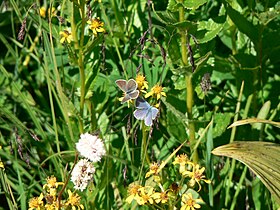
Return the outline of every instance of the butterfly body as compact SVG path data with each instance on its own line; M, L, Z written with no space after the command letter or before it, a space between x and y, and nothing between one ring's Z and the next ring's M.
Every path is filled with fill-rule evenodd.
M124 92L124 96L121 102L122 104L130 100L131 99L136 99L139 95L139 90L137 90L138 84L137 86L137 82L133 79L128 80L128 81L121 79L115 81L116 85Z
M152 106L146 101L140 97L139 96L136 100L136 108L137 108L134 112L134 117L139 120L144 120L145 125L147 126L151 126L152 124L152 122L156 117L159 111L158 109Z

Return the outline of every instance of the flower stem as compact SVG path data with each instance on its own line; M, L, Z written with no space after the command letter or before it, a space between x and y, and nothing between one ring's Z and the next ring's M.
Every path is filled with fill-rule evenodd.
M195 125L193 121L192 111L193 103L193 92L192 79L192 75L193 74L189 73L186 76L186 101L187 111L189 122L189 136L190 146L193 158L193 162L196 163L198 162L198 154L197 149L194 149L196 143L195 134ZM183 29L180 30L181 38L181 44L182 62L183 66L187 66L188 65L188 61L187 40L187 33L188 32ZM179 22L183 22L185 19L185 14L183 6L182 5L179 9ZM183 3L183 0L180 0L181 3Z

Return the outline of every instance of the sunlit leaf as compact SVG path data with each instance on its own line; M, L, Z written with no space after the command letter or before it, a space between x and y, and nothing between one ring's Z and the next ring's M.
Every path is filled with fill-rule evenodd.
M222 24L214 22L212 19L210 19L206 21L199 21L198 26L198 30L207 30L203 38L199 39L199 43L205 43L213 39L223 28L224 24L222 22Z
M280 145L278 144L266 142L237 142L239 141L233 143L221 146L213 150L212 153L219 156L226 156L240 161L249 167L260 179L276 199L277 202L280 203L280 164L279 159L280 149Z
M177 11L180 6L182 6L186 9L191 9L195 10L196 9L207 2L207 0L185 0L181 3L177 0L169 0L168 4L167 9L174 12Z
M235 127L237 126L249 124L256 123L263 123L270 124L272 125L280 128L280 122L275 122L270 120L266 120L255 118L249 118L251 119L240 120L235 122L228 127L229 128Z

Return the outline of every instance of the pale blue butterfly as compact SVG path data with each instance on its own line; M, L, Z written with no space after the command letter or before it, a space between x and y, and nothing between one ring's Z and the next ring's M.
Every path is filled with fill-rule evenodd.
M124 96L121 102L122 104L126 102L131 99L136 99L138 97L139 93L139 91L137 89L138 86L136 81L133 79L128 80L128 81L121 79L117 80L115 82L120 89L124 92Z
M139 97L136 100L136 108L137 108L134 112L134 117L139 120L144 120L145 125L147 126L151 126L152 124L152 122L156 117L159 111L158 109L152 106L146 101L143 98Z

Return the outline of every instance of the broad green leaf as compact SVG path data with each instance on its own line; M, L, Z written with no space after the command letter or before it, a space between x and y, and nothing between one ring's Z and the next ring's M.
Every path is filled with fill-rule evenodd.
M228 15L230 18L241 32L245 34L256 44L259 39L259 32L257 26L253 25L253 23L248 21L244 16L237 11L233 9L230 5L225 5L226 10Z
M237 160L243 163L249 167L260 179L268 189L275 198L277 203L280 203L280 164L279 160L280 148L280 144L278 144L267 142L263 142L255 141L257 142L236 141L236 142L218 147L211 152L215 155L222 156L226 156Z
M219 23L214 22L212 19L207 20L209 21L199 21L198 26L198 31L201 30L207 30L203 38L199 39L199 43L205 43L211 40L216 37L221 30L223 29L224 23L221 24Z
M167 9L173 12L179 11L178 10L180 6L182 6L186 9L190 9L194 10L196 9L207 2L207 0L185 0L181 3L180 1L176 0L169 0L168 4Z
M231 119L233 115L230 113L216 113L214 117L214 123L213 134L213 138L215 138L223 134L227 127L230 123Z

